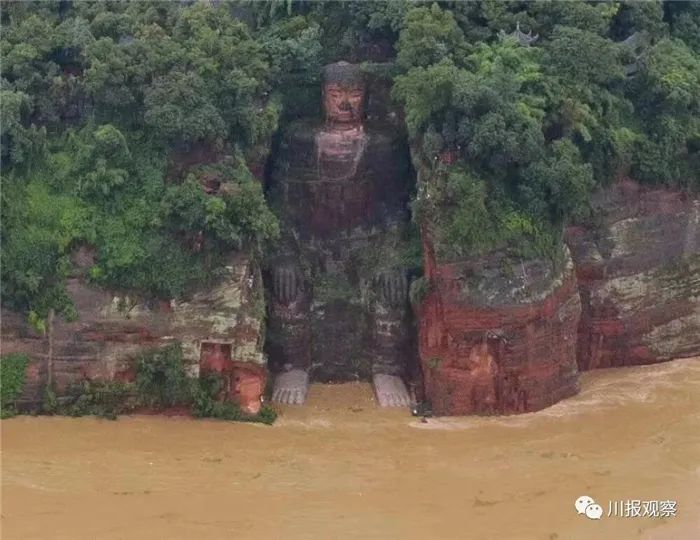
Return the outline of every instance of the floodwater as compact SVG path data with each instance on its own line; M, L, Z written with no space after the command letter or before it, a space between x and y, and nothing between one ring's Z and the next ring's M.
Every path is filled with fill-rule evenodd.
M377 409L368 385L313 386L306 407L284 409L276 425L268 426L143 416L112 420L20 417L2 422L2 539L149 539L485 539L603 540L700 538L700 357L647 367L597 371L583 375L581 394L539 413L509 417L418 420L405 411ZM608 500L669 500L677 502L677 517L608 517ZM573 501L582 494L591 496L605 509L601 520L592 520L576 513Z

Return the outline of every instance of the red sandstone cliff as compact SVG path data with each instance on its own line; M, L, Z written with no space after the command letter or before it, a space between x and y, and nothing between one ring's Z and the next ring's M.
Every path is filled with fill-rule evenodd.
M482 414L524 412L543 408L577 391L577 369L644 364L700 354L700 201L677 190L645 188L626 178L593 195L593 216L588 222L568 228L566 239L571 254L562 271L555 271L542 261L517 262L497 253L449 264L437 260L428 235L424 235L425 276L430 287L419 308L421 364L425 381L425 393L437 414Z
M578 335L578 361L580 369L645 364L700 354L700 201L680 192L667 189L648 189L626 178L595 194L593 198L594 218L588 223L568 228L567 239L575 265L582 303L582 317Z
M557 270L543 261L520 261L508 276L502 268L510 263L503 254L496 253L469 261L445 264L435 261L429 241L425 241L426 277L429 283L429 289L419 308L420 356L424 377L426 398L431 402L434 413L441 415L489 414L521 413L541 409L578 392L575 352L575 336L580 313L580 307L571 260L566 252L563 268Z

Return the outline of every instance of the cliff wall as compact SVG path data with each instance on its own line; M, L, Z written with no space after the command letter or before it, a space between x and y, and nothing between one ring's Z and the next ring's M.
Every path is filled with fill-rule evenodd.
M437 262L430 241L424 233L425 272L429 291L419 307L421 361L427 397L437 414L483 414L525 412L545 407L577 391L577 370L653 363L700 354L700 201L676 190L646 188L626 178L594 194L592 219L568 228L565 237L568 248L561 271L555 271L546 261L513 261L498 253L450 264Z
M626 179L593 195L594 218L567 229L566 240L569 248L559 266L543 260L513 261L500 252L466 261L443 263L436 260L426 234L424 240L427 293L418 309L419 349L426 396L437 414L504 414L538 410L577 392L577 371L595 368L647 364L700 353L700 202L677 191L645 188ZM231 257L217 285L185 302L147 302L91 286L79 274L69 280L68 288L80 316L75 322L56 321L54 331L54 376L59 392L82 378L127 379L133 376L132 360L140 351L180 340L195 375L210 359L208 350L215 345L234 365L261 366L253 372L256 379L264 379L263 330L264 303L259 269L246 255ZM332 340L339 330L327 325L355 313L341 308L347 288L335 283L316 283L318 314L307 321L328 339L316 341L316 354L345 362L348 355L357 360L393 352L398 339L391 338L386 352L378 345L370 347L363 340L340 355L346 343ZM47 337L34 331L20 315L2 310L2 353L25 352L32 358L23 397L24 403L38 403L46 376ZM377 335L396 330L391 324L388 330L377 323ZM383 246L380 251L387 257L391 250ZM365 327L350 335L367 334ZM352 294L361 307L363 297ZM354 366L360 373L369 367Z
M436 414L446 415L522 413L544 408L578 391L575 336L580 314L580 305L571 261L567 251L560 269L544 260L521 261L510 270L503 270L513 263L504 253L497 253L467 261L445 264L430 260L432 251L426 241L428 291L419 308L420 355L424 378L426 395Z
M593 198L594 217L587 223L570 227L567 232L567 241L573 257L582 304L582 316L578 334L578 362L580 370L652 363L674 358L698 355L700 351L700 201L678 191L645 188L627 178L596 193Z
M262 281L256 264L247 255L237 254L228 260L216 285L210 289L193 295L188 301L150 302L101 289L88 284L83 277L77 276L69 279L67 287L78 313L77 321L67 322L57 319L54 324L53 353L54 379L59 396L71 384L82 379L129 380L134 376L133 359L140 352L176 341L181 341L186 360L190 362L193 375L198 375L200 363L207 364L208 350L213 344L226 353L225 360L242 373L231 375L240 377L251 372L243 366L260 366L255 372L261 380L265 375L262 347L264 338ZM46 362L49 346L47 337L32 329L22 315L2 310L2 353L23 352L31 357L22 402L39 403L46 378Z

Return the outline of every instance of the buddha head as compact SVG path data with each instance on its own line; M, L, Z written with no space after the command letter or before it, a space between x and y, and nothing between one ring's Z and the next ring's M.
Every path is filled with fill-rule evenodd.
M336 127L343 127L352 128L361 124L364 111L365 84L363 75L359 66L341 61L326 66L324 70L323 93L323 105L327 122Z

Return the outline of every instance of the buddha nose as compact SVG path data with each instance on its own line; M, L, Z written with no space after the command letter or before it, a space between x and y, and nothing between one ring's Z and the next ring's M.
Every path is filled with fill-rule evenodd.
M347 100L345 100L340 103L339 108L342 111L351 111L352 109L351 105L350 104Z

